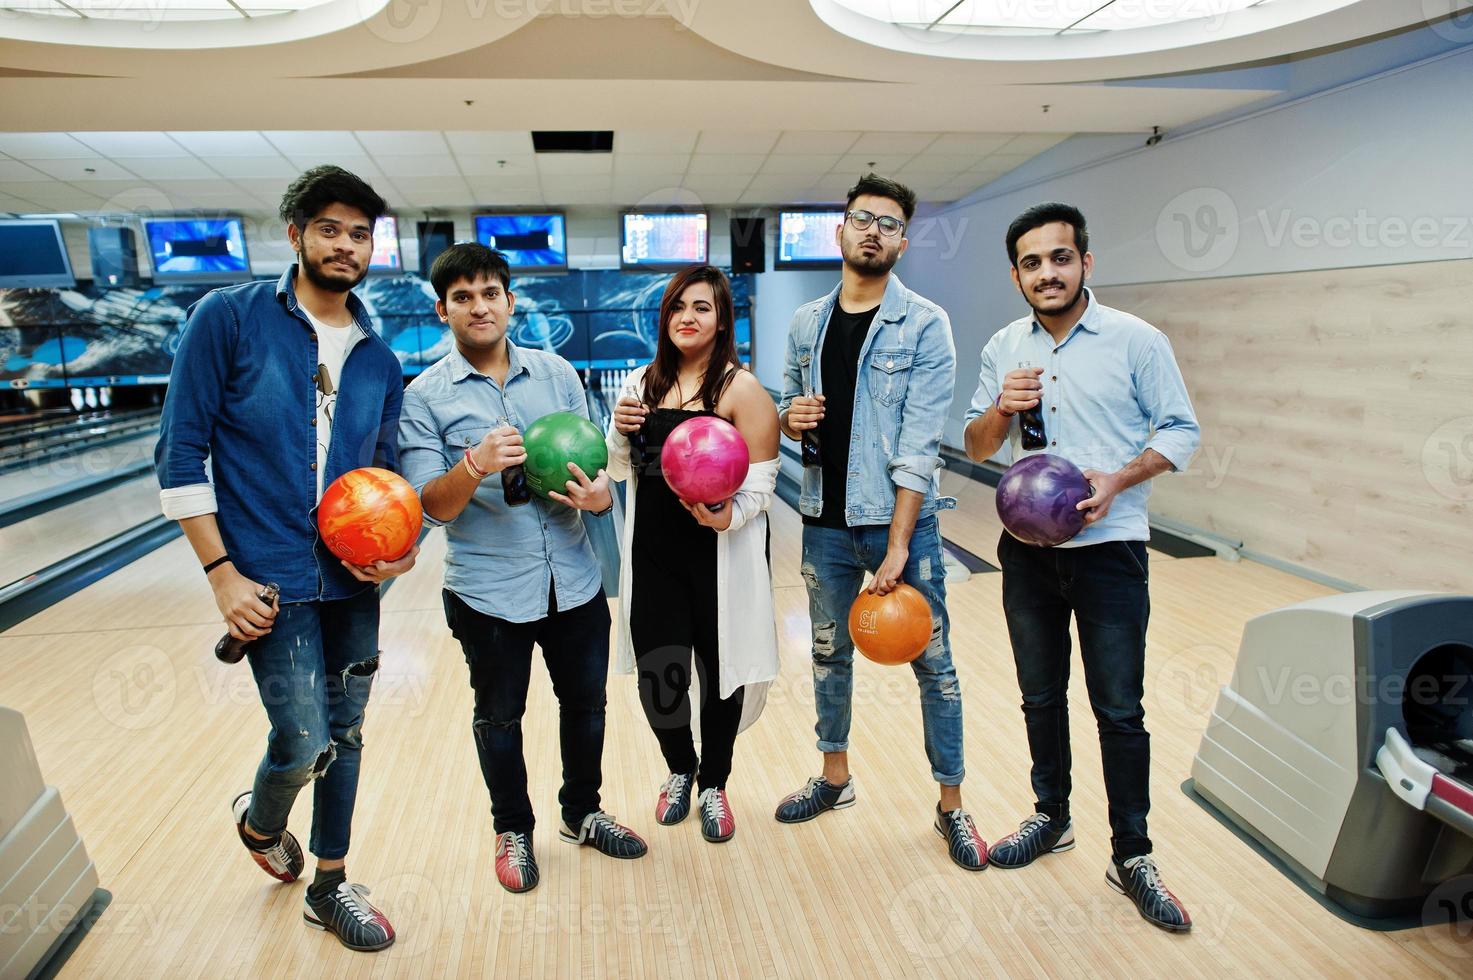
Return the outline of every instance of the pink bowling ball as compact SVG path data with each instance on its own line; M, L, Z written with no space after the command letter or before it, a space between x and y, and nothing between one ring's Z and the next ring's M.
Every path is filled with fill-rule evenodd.
M749 466L749 449L740 432L729 422L715 416L697 416L677 425L664 443L661 455L661 464L665 480L678 497L690 503L718 504L730 498L745 480Z

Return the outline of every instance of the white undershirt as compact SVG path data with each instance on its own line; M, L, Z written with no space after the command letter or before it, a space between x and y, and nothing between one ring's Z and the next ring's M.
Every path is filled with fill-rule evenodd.
M330 385L330 394L325 394L322 390L323 383L319 375L318 390L316 395L317 411L317 453L316 457L317 499L321 498L332 431L332 414L336 406L338 389L352 326L336 327L324 323L303 309L317 334L319 363L323 367Z
M336 327L323 323L302 308L317 335L319 364L325 366L334 393L326 396L319 390L316 395L317 415L317 448L316 457L317 501L321 498L331 435L331 414L335 407L342 368L354 326ZM177 520L218 512L213 484L207 483L166 489L160 491L162 509L166 519Z

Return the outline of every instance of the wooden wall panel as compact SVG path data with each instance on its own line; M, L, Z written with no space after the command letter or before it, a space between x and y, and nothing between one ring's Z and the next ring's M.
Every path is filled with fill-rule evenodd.
M1203 426L1203 445L1189 472L1157 480L1150 509L1159 514L1244 542L1245 547L1366 586L1473 590L1473 260L1099 288L1099 300L1142 317L1168 333Z

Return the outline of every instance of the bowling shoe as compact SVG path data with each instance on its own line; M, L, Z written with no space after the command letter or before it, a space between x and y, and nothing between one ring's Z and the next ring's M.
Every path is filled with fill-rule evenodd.
M510 831L497 835L495 850L495 870L499 882L508 892L519 893L528 891L537 885L540 877L538 866L533 852L531 836L525 833Z
M735 834L735 820L724 789L713 788L702 790L699 799L703 836L707 842L717 843L729 840Z
M347 948L359 951L374 951L384 949L395 941L395 932L383 913L366 900L370 890L364 885L342 881L334 888L315 897L310 887L305 898L304 921L310 928L331 932Z
M856 801L853 775L842 785L831 784L821 776L810 778L803 788L780 801L775 813L775 819L784 823L798 823L813 819L825 811L853 806Z
M1043 813L1033 813L1021 823L1018 830L1000 839L993 844L990 851L990 863L1000 868L1013 869L1024 867L1044 854L1061 852L1074 848L1075 842L1071 821L1059 824Z
M660 824L668 826L678 824L688 816L691 806L691 792L694 774L671 773L664 784L657 800L655 815Z
M987 844L977 832L971 816L960 808L944 812L938 803L934 826L936 831L947 843L949 855L956 865L970 871L979 871L985 869L989 860Z
M1117 891L1131 898L1143 918L1162 929L1174 932L1185 932L1191 929L1191 918L1181 903L1165 886L1153 859L1148 855L1140 855L1121 862L1111 861L1106 872L1107 883Z
M301 874L304 866L304 859L299 843L289 830L284 830L274 844L265 846L247 835L244 828L252 794L248 791L239 795L233 802L232 811L240 838L255 862L267 873L278 880L289 883L297 880Z
M617 823L612 816L602 811L596 811L585 816L576 830L565 824L560 827L559 836L563 841L584 846L592 846L601 853L614 858L629 859L641 857L647 853L647 844L633 831Z

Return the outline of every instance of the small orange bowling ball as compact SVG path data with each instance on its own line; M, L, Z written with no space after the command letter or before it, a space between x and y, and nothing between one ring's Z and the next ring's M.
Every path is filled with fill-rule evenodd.
M363 467L344 473L325 490L318 508L317 522L322 539L333 554L356 565L367 565L379 560L394 561L408 553L416 541L422 527L422 512L420 500L409 483L401 476L383 468Z
M886 665L906 664L920 656L930 641L933 625L931 610L924 596L913 587L903 583L883 597L862 591L851 606L848 622L849 633L854 646L871 661Z

